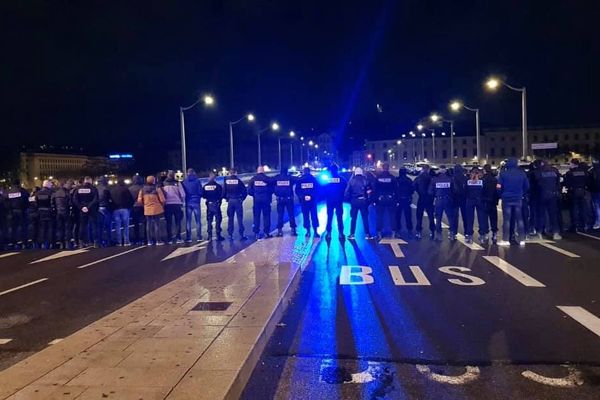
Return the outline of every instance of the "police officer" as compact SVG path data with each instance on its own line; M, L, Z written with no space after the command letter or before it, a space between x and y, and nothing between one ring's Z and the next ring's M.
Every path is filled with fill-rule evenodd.
M404 217L406 228L408 232L408 236L412 237L413 224L412 219L412 211L411 207L412 201L412 196L415 190L413 181L408 177L406 168L399 168L399 175L397 179L397 200L398 202L396 215L397 219L397 226L396 235L398 238L402 225L402 217Z
M285 212L287 211L291 230L293 236L297 236L296 227L296 223L294 213L294 179L289 175L287 166L281 168L281 173L274 177L274 193L277 200L277 212L278 216L277 227L278 231L276 236L283 236L283 221Z
M253 207L253 229L256 239L264 237L267 238L271 238L270 230L271 220L271 205L273 190L273 181L264 172L264 167L260 166L257 170L257 174L249 181L248 192L254 198ZM263 221L263 233L261 234L260 224L261 220L261 214Z
M363 229L365 234L365 239L369 240L372 239L370 233L368 213L369 197L371 190L370 183L367 177L364 176L361 168L357 167L354 171L354 174L348 183L345 192L345 198L349 199L351 207L350 211L351 219L350 235L348 237L349 240L354 240L355 236L355 232L358 214L360 213L363 225Z
M79 239L81 230L80 227L81 227L80 214L78 209L74 204L74 197L78 190L84 183L84 179L83 177L75 181L69 193L70 195L70 202L71 206L70 219L72 226L71 233L71 240L70 247L74 248L78 247L79 243Z
M216 175L212 170L209 174L209 181L203 186L202 197L206 199L207 217L207 232L208 240L211 241L213 237L212 234L212 225L214 219L215 221L215 228L218 241L223 241L224 237L221 235L222 227L221 229L222 217L221 206L223 195L222 190L222 186L216 182Z
M594 160L592 167L590 171L591 190L595 222L592 229L596 230L600 229L600 164L599 160Z
M565 175L564 183L571 201L571 231L584 230L590 227L588 215L590 211L588 205L588 194L591 184L591 178L586 168L582 167L578 159L572 159L570 163L570 169Z
M98 179L97 189L98 193L97 232L97 240L100 245L111 245L111 233L112 211L112 200L110 195L110 191L108 187L108 181L106 177L103 176Z
M320 237L318 232L319 222L317 212L317 204L319 192L319 185L316 179L311 174L310 168L307 167L303 169L303 174L296 184L296 194L299 199L303 216L303 224L306 231L305 237L310 237L311 221L315 239Z
M452 193L452 189L453 181L451 176L449 175L445 165L441 165L438 174L430 181L429 194L434 197L434 204L437 240L442 240L442 217L444 212L448 221L452 221L454 216ZM456 240L452 227L448 237L452 240Z
M84 184L77 188L73 196L73 203L78 213L80 222L79 241L79 247L85 247L93 243L94 239L96 240L95 246L99 246L99 238L93 238L96 234L96 225L97 219L99 198L97 189L93 186L91 177L88 176L84 178Z
M28 209L27 213L28 217L28 238L27 247L31 248L35 248L38 246L39 236L39 215L35 195L41 188L36 186L33 190L29 195L28 200Z
M35 195L35 201L38 214L41 237L38 243L39 247L43 249L50 249L53 239L54 231L54 215L52 207L52 188L53 184L51 180L46 180L43 182L43 186Z
M237 217L237 221L240 240L247 240L247 238L244 234L243 211L243 203L247 195L247 190L245 185L237 176L237 172L233 167L230 171L230 176L226 177L224 183L224 189L223 198L227 201L228 231L229 239L233 241L234 221L235 217Z
M435 234L434 199L429 192L429 188L431 183L432 177L435 176L435 172L430 169L429 165L423 165L421 172L414 180L414 186L418 196L416 212L416 233L415 235L417 239L421 239L422 235L422 224L424 212L427 212L430 234L430 239L434 240Z
M375 190L375 201L377 221L377 232L380 239L383 237L384 222L384 218L387 213L390 223L390 227L393 232L395 228L395 210L397 202L397 180L389 171L389 163L384 163L380 172L376 176L374 192Z
M7 207L11 222L11 231L9 248L14 248L21 249L26 245L27 239L27 229L28 225L27 216L29 192L22 188L20 180L15 179L9 188L7 194Z
M463 229L464 231L466 224L466 187L467 179L465 170L461 165L457 164L453 167L452 178L452 195L454 215L449 225L453 235L457 235L458 231L459 220L462 219ZM459 212L461 217L459 219Z
M336 215L339 238L340 240L344 240L343 209L344 194L347 184L345 179L339 175L337 164L333 164L328 168L331 175L325 188L325 192L327 212L327 222L326 229L328 238L331 238L334 211Z
M558 203L561 189L560 182L560 175L558 170L549 164L542 160L540 164L540 168L534 172L534 177L539 193L539 210L536 230L538 239L542 239L542 232L544 232L546 217L547 216L550 222L549 231L553 236L554 241L562 239L559 232L558 215L559 210Z
M483 168L484 172L482 179L483 183L482 202L482 207L486 221L486 225L492 233L492 242L497 243L498 221L498 212L497 208L499 201L499 196L497 188L498 182L490 164L485 164ZM480 242L485 243L489 241L488 230L486 234L481 238Z
M482 178L482 174L479 167L473 167L470 172L469 178L466 183L466 189L465 193L466 197L465 206L465 239L467 243L473 243L474 223L476 212L479 229L479 240L483 243L487 242L488 229L488 218L485 211L484 199L484 183Z
M73 180L68 180L53 193L51 198L52 208L55 214L55 232L56 236L55 247L59 249L67 248L72 239L72 225L70 216L71 214L71 198L70 194L73 184Z

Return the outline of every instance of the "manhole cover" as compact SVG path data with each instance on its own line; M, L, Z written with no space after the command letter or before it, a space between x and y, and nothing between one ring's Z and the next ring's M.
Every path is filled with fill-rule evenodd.
M231 302L199 302L193 309L192 307L192 311L223 311L228 309L228 307L233 303Z

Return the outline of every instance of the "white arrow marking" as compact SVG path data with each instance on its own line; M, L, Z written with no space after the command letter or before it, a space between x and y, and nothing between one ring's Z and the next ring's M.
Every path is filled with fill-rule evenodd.
M69 250L61 251L57 253L31 262L30 264L33 264L52 260L70 256L87 252L90 250L87 248L83 248L85 249Z
M8 253L0 254L0 258L4 258L9 257L20 253L16 252L10 252Z
M400 247L401 244L406 244L408 243L401 239L384 239L380 240L379 244L389 244L396 258L404 258L405 256Z
M556 306L563 312L600 337L600 319L582 307L576 306Z
M41 278L43 279L36 280L23 285L0 292L0 296L19 290L26 287L34 285L38 283L44 282L45 281L49 279L47 278Z
M192 246L186 247L180 247L175 250L161 260L161 262L167 260L188 254L194 252L204 249L206 246L207 241L204 241Z
M456 376L451 376L443 375L431 372L430 368L425 365L416 365L417 370L421 373L425 375L431 380L438 382L443 383L454 385L462 385L473 381L477 379L480 375L480 371L478 367L474 366L466 366L466 371L464 374Z
M6 339L2 338L1 340L0 338L0 345L3 345L8 343L12 341L14 339Z
M569 374L563 378L552 378L541 375L529 370L523 371L522 376L535 382L550 386L557 387L573 387L582 385L584 383L580 373L581 372L570 366L563 366L569 369Z

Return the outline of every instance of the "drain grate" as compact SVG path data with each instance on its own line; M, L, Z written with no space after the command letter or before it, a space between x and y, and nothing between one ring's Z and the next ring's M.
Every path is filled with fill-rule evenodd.
M227 310L232 303L233 302L198 302L197 305L192 308L192 311L223 311Z

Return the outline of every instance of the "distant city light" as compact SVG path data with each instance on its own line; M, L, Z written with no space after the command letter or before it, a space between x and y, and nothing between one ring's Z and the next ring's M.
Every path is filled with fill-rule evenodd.
M419 124L418 123L417 128L419 131L423 129L425 127L421 124Z
M431 121L436 122L440 119L440 116L436 114L432 114L430 117Z
M289 134L289 136L293 138L294 136L295 138L295 132L294 131L290 131Z
M132 159L133 157L133 155L131 154L110 154L109 157L111 159Z

